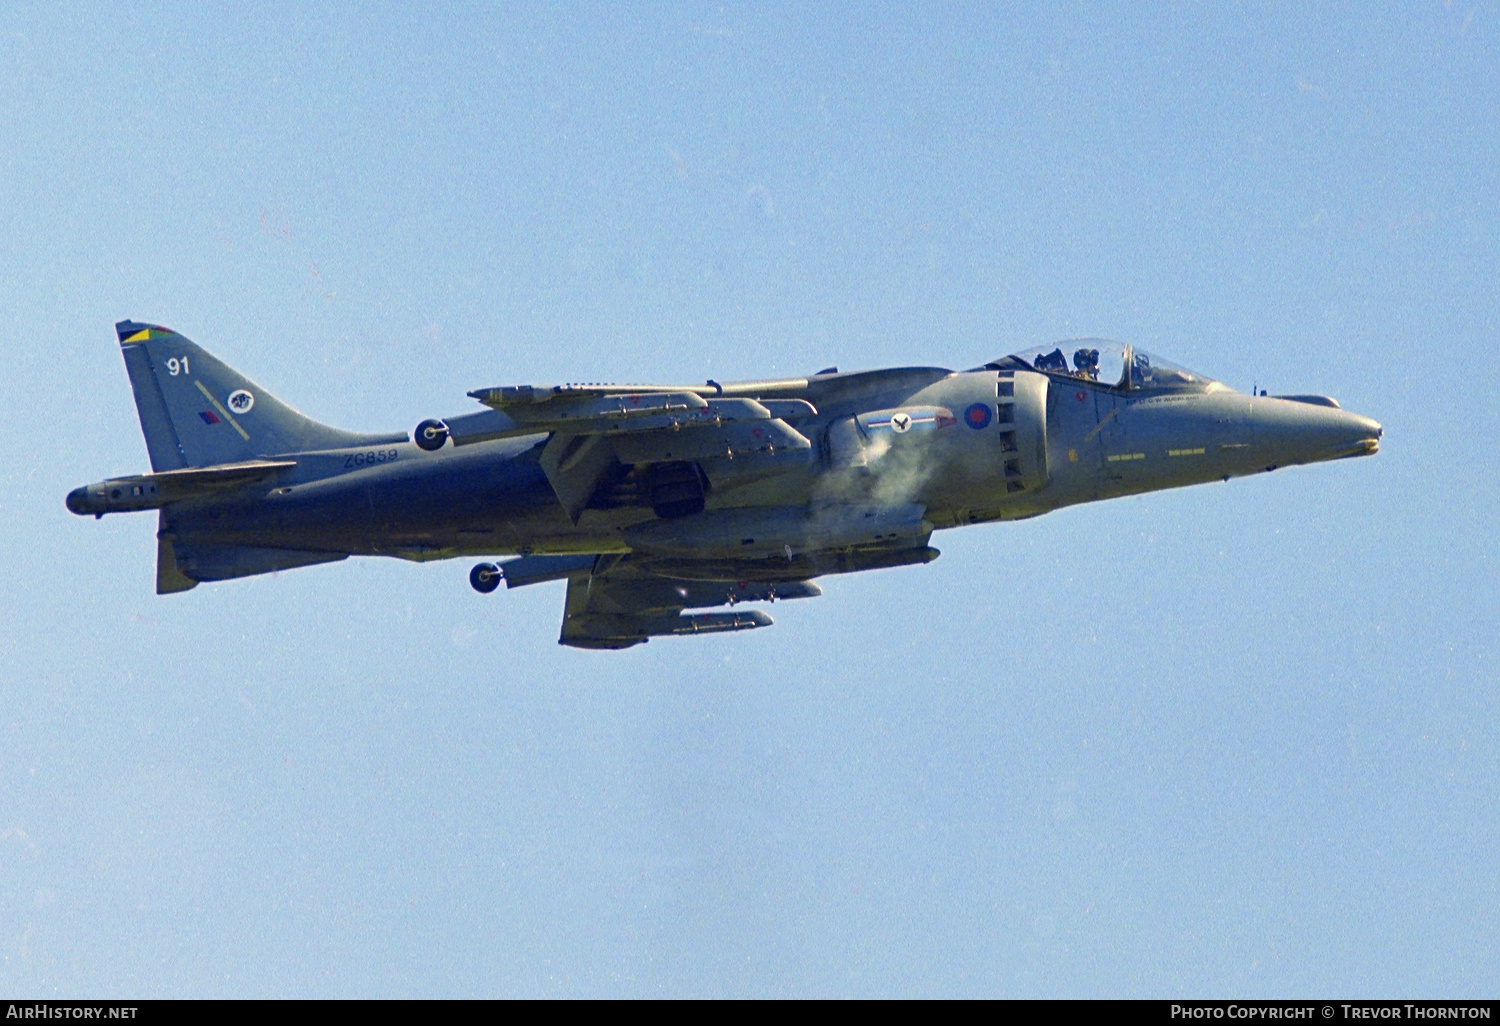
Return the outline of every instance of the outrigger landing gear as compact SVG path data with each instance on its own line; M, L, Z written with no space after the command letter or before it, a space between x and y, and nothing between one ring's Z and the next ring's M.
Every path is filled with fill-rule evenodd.
M414 442L420 448L426 451L435 451L443 447L449 436L449 432L446 426L441 420L429 419L420 422L414 433Z
M498 587L503 576L499 567L491 563L480 563L473 567L469 576L471 586L478 592L485 594L493 593Z

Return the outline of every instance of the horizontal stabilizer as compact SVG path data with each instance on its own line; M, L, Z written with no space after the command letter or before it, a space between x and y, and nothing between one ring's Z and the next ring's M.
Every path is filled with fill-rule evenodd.
M243 486L267 479L282 471L297 466L294 460L257 460L198 468L188 468L112 479L76 489L66 498L67 509L76 514L101 516L106 513L157 509L171 503Z

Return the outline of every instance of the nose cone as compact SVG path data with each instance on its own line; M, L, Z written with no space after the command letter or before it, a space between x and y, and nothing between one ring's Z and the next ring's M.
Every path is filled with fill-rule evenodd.
M67 509L74 514L82 515L92 512L87 486L77 488L70 492L65 500Z
M1295 400L1255 398L1253 418L1256 446L1269 464L1281 466L1291 464L1317 462L1348 457L1372 455L1377 451L1384 430L1378 422L1331 405Z

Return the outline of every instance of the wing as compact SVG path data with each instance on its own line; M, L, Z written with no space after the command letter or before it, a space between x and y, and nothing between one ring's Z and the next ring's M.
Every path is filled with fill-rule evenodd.
M806 400L707 395L675 386L641 386L639 391L577 386L537 389L526 386L480 390L470 394L491 408L481 412L447 419L443 427L456 446L498 438L549 433L540 463L565 510L575 524L604 476L616 466L670 466L667 475L688 473L687 463L705 470L717 461L739 460L737 474L770 472L811 454L811 442L787 421L817 416L817 410ZM671 503L676 492L701 494L696 477L691 481L663 480L664 502ZM797 383L771 383L778 388Z
M535 556L511 560L502 567L509 588L564 577L569 581L559 644L580 648L617 649L629 647L658 636L703 634L752 629L773 624L770 616L758 610L686 614L684 610L821 595L822 589L813 582L744 582L691 580L658 576L641 568L628 556Z

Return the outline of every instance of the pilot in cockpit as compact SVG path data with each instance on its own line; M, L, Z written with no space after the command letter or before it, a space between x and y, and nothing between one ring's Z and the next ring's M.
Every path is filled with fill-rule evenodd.
M1075 351L1074 358L1075 372L1078 376L1097 381L1098 377L1099 349L1081 348Z
M1034 362L1035 369L1041 371L1053 371L1063 373L1068 373L1068 367L1066 358L1059 347L1050 353L1037 356Z

